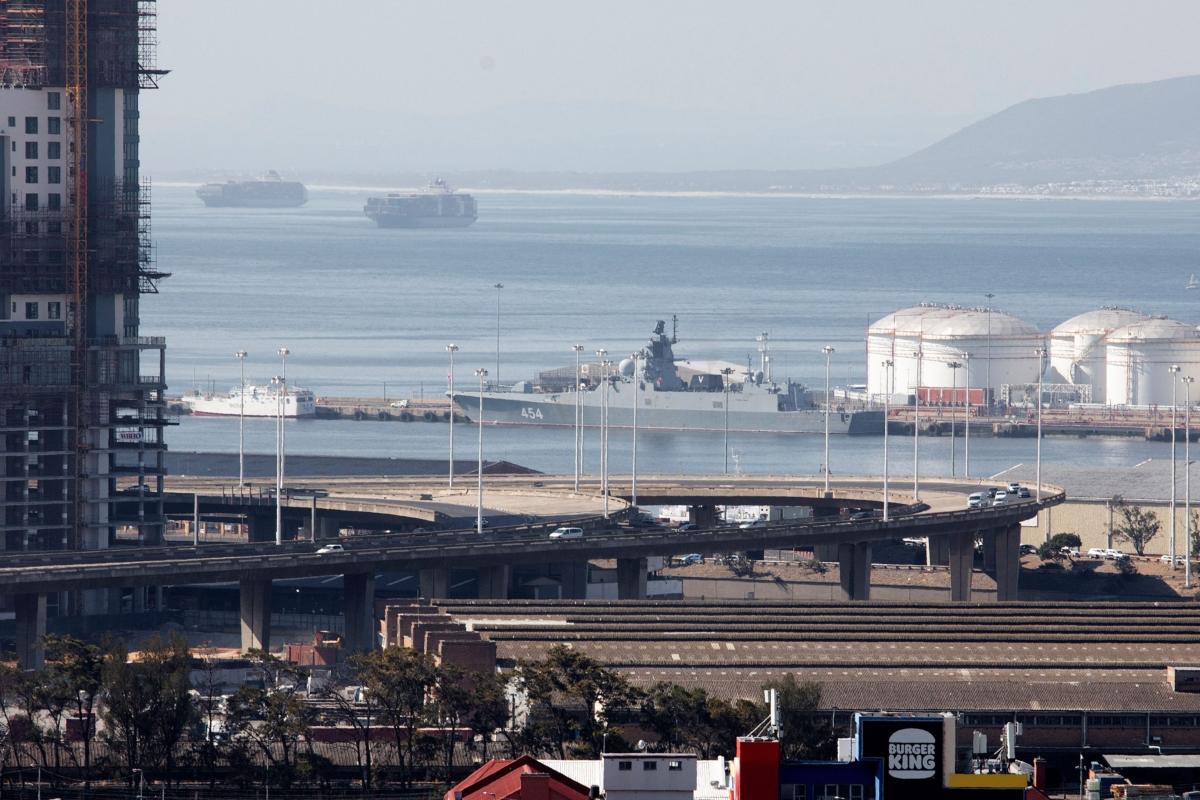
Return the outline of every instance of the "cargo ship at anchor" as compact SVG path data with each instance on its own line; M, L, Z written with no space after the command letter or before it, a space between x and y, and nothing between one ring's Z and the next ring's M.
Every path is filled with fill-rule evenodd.
M364 213L380 227L391 228L436 228L467 227L477 220L477 203L470 194L454 191L442 179L436 179L422 192L404 194L390 193L383 197L370 197L364 207Z
M297 181L286 181L276 172L272 170L261 178L250 180L206 184L197 189L196 194L208 207L279 208L290 208L303 206L307 202L308 194L305 185Z
M665 334L665 322L659 321L636 366L632 358L623 360L607 378L609 428L632 428L636 381L638 428L644 430L685 431L724 431L727 417L729 431L763 433L824 433L826 413L814 403L807 388L789 380L782 383L771 382L766 369L752 372L749 368L704 371L704 367L689 368L690 362L678 364L673 349L676 338ZM572 427L575 423L576 398L580 401L583 427L599 427L605 378L582 384L579 391L537 391L531 384L519 383L511 391L483 391L483 414L479 414L480 393L455 393L452 400L472 419L488 424ZM883 411L837 406L829 413L829 431L834 434L875 435L883 432ZM764 351L764 367L770 367ZM680 372L689 373L685 381Z

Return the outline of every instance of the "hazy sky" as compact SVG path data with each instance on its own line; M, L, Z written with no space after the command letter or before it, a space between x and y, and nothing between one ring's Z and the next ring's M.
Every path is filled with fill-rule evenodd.
M1024 99L1200 72L1200 4L1192 0L1009 0L833 1L771 0L603 0L164 0L159 6L159 64L171 70L158 91L143 94L143 170L152 177L276 168L304 174L360 174L496 168L593 171L824 167L872 164L903 155L968 123Z

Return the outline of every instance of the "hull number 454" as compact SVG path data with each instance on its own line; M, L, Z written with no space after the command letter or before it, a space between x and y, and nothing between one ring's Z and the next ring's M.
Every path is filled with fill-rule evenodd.
M540 421L544 419L541 409L534 407L522 407L521 412L521 416L526 419Z

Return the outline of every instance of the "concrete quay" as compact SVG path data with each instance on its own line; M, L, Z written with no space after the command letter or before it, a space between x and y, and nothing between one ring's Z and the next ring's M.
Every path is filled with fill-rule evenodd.
M511 566L519 564L585 564L593 558L616 558L620 598L645 598L647 556L808 546L839 562L842 594L847 600L869 600L871 542L904 537L929 536L931 562L950 565L952 600L968 601L976 538L984 540L985 560L996 573L998 600L1016 599L1021 521L1063 501L1063 492L1045 486L1042 499L983 509L965 509L965 496L980 483L934 479L926 482L922 497L929 509L901 516L907 496L892 492L893 518L846 519L839 510L882 505L881 478L836 478L827 494L820 477L638 476L638 502L688 505L698 528L688 531L618 527L615 521L628 510L633 488L629 477L613 477L608 520L595 479L585 481L577 494L569 477L525 476L488 479L484 497L487 507L524 520L477 533L461 522L466 511L474 512L473 493L430 483L429 479L365 478L305 479L308 496L285 497L287 541L274 545L274 501L248 496L215 479L171 479L167 498L168 514L177 517L239 517L250 522L250 544L123 548L97 551L12 554L0 563L0 586L16 597L18 656L24 666L39 663L47 593L85 588L237 582L240 586L243 648L269 645L269 583L277 578L343 575L346 612L352 615L374 614L374 574L383 569L419 570L422 596L445 597L450 567L479 569L481 587L492 597L508 596ZM747 529L717 526L716 506L747 504L808 505L815 515ZM318 554L315 545L346 527L387 532L340 538L344 551ZM363 649L374 645L369 623L346 624L348 647ZM564 520L587 531L580 539L551 540L547 532Z

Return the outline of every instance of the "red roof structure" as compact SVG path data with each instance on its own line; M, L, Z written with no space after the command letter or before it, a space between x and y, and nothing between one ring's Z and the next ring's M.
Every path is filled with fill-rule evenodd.
M528 755L524 755L516 759L496 759L483 765L446 792L443 800L550 800L587 800L589 788L550 768Z

